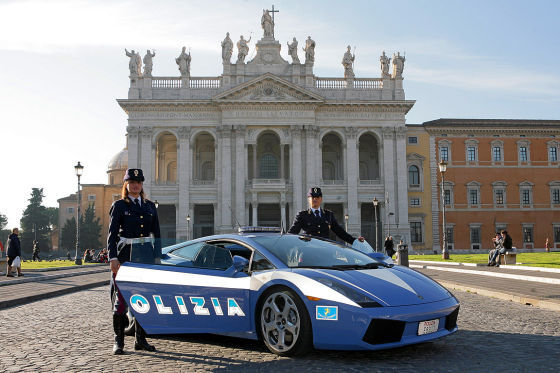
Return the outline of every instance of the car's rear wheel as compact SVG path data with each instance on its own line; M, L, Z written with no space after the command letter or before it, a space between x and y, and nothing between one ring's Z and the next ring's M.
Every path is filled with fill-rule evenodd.
M309 315L303 302L292 290L276 288L266 292L263 296L264 301L261 304L259 311L259 322L260 334L264 343L269 350L274 353L281 356L290 356L302 354L310 349L312 342L312 330Z

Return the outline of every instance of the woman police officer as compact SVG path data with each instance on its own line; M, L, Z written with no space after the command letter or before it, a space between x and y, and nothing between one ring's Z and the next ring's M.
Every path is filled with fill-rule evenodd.
M122 199L115 201L110 210L110 224L107 242L111 272L112 271L111 292L113 307L113 319L114 337L113 354L123 354L124 342L124 331L128 321L127 314L127 306L114 280L121 264L131 259L132 248L129 239L153 236L154 246L149 242L138 245L134 243L134 257L137 258L136 251L140 251L141 262L159 263L161 258L160 231L158 216L155 204L144 197L143 186L144 177L141 169L128 169L124 177L124 182L122 190ZM135 330L135 341L134 350L140 350L155 351L155 347L147 342L145 331L136 321Z

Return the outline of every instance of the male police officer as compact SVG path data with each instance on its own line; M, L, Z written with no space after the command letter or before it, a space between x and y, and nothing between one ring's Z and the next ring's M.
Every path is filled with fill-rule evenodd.
M307 194L308 198L309 209L300 211L297 215L288 233L297 234L302 230L306 234L318 237L329 238L329 230L331 230L340 238L350 244L354 242L355 238L346 232L337 222L333 212L329 210L321 208L322 198L322 192L320 187L312 187ZM361 235L358 239L362 243L364 239Z
M122 354L124 346L124 330L128 320L127 315L127 306L114 280L121 264L131 259L131 250L133 255L133 260L145 263L159 263L161 258L160 229L157 211L154 203L144 198L143 184L144 178L142 169L128 169L124 177L124 182L122 190L122 199L115 201L110 210L110 224L107 242L109 253L109 258L112 275L111 289L113 304L113 325L115 336L113 354ZM155 351L155 347L147 343L145 333L141 326L136 322L135 350ZM133 244L131 239L145 238L148 240ZM152 235L155 241L153 247L150 239Z

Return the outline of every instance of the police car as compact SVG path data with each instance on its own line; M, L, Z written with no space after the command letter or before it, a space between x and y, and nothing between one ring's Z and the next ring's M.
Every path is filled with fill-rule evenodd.
M451 293L428 277L406 267L391 264L391 259L379 253L365 253L335 242L303 235L284 234L261 228L243 229L237 234L224 234L201 238L169 246L163 249L161 264L128 262L119 269L116 282L127 303L132 314L148 334L211 333L262 340L270 351L283 357L304 353L311 348L345 350L377 350L424 342L446 336L456 331L459 303Z

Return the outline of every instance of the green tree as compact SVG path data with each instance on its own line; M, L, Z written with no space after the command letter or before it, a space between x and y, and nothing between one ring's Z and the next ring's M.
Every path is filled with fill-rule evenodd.
M49 223L52 229L58 228L59 208L57 207L47 207L47 213L49 217Z
M70 251L72 253L75 248L76 240L76 219L77 218L73 217L67 220L61 230L61 249Z
M95 216L95 209L94 204L90 204L86 209L84 214L82 215L80 223L80 249L99 249L101 245L99 238L100 238L101 230L100 218Z
M11 230L7 229L5 229L7 225L8 221L7 217L4 215L0 213L0 241L5 245L7 238L11 232ZM7 250L7 248L4 249Z
M46 207L42 205L44 196L43 192L43 188L32 188L31 196L29 199L29 204L24 211L20 221L21 229L21 246L23 252L32 253L33 241L36 238L40 246L44 250L50 248L50 236L51 228L49 214Z

